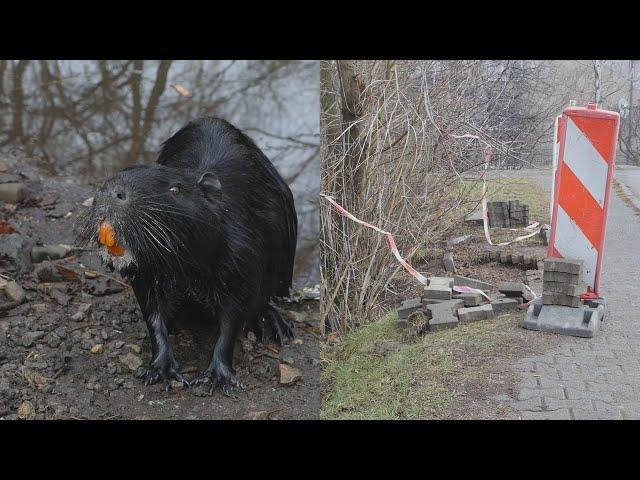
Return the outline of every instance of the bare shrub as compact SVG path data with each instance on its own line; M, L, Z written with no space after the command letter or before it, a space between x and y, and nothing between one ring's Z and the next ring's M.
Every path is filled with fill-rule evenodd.
M536 103L536 95L541 87L537 73L547 67L541 63L466 61L326 61L321 63L321 188L356 216L393 233L402 254L409 259L417 249L442 240L464 213L478 205L480 198L469 195L470 187L463 176L483 164L483 146L472 139L453 140L448 136L469 133L477 135L494 147L493 166L530 163L539 142L549 139L557 105ZM325 330L341 331L379 317L378 303L389 284L402 268L390 252L384 237L336 214L326 202L321 207L321 316Z

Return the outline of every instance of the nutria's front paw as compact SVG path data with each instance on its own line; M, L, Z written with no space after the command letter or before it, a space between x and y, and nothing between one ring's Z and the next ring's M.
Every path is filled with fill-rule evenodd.
M153 361L149 368L142 371L138 376L143 379L146 386L154 384L160 380L162 380L164 388L167 393L171 388L171 380L177 380L186 386L190 385L189 381L179 373L179 366L175 359L166 356L164 357L160 357Z
M257 324L254 332L263 342L268 341L273 341L282 346L287 341L294 337L292 326L284 317L281 310L269 304L263 315L263 316Z
M231 397L232 386L242 390L246 387L240 382L238 377L232 369L222 364L218 364L214 366L211 366L196 378L191 381L191 385L208 384L208 390L209 394L212 394L216 388L220 388L225 395Z

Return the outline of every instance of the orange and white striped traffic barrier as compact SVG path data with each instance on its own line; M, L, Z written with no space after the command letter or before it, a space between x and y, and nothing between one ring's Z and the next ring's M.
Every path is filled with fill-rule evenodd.
M551 191L550 214L550 222L553 218L554 200L554 194L556 178L557 170L558 159L560 146L560 138L559 131L562 121L562 115L558 115L555 120L554 125L554 136L552 158L552 187Z
M590 104L585 107L573 107L565 109L558 124L559 149L554 189L551 233L547 256L582 260L584 264L583 275L589 291L582 295L583 299L600 299L600 280L603 258L606 227L612 183L615 169L615 160L619 121L619 113L598 109L595 104Z

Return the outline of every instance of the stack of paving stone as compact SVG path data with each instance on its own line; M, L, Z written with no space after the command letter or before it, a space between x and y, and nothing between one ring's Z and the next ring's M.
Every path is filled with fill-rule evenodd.
M509 201L487 202L487 211L489 227L494 228L508 228L526 226L529 224L529 206L525 204L520 204L519 200L513 200Z
M583 264L582 260L575 260L559 258L548 258L544 260L543 281L543 286L542 303L548 305L560 305L572 307L578 307L582 306L582 301L580 295L586 292L587 287L582 281L582 274Z

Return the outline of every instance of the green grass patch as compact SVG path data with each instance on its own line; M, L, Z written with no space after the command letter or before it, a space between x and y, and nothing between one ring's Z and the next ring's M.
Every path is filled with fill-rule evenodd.
M518 200L522 203L530 206L530 220L546 224L550 222L549 206L550 202L550 195L532 180L522 177L504 177L487 180L488 201L499 201ZM465 179L465 188L468 199L480 199L482 195L482 182L477 179ZM504 229L492 229L490 232L492 240L497 243L510 240L524 234L524 232L515 232ZM519 245L526 245L539 244L540 240L536 237L519 242ZM470 229L474 233L482 233L482 226L477 226Z
M616 193L619 197L628 207L632 209L635 215L640 219L640 210L636 204L634 203L620 183L615 178L613 181L613 188Z
M341 341L334 345L324 347L322 353L324 366L322 377L324 395L321 413L322 419L407 419L436 418L443 415L447 406L456 399L459 384L481 378L488 365L483 361L478 361L481 356L490 355L499 345L502 352L508 346L521 314L509 315L490 320L461 325L453 329L427 333L424 337L411 339L404 338L407 334L396 327L396 312L392 311L377 321L349 332Z

